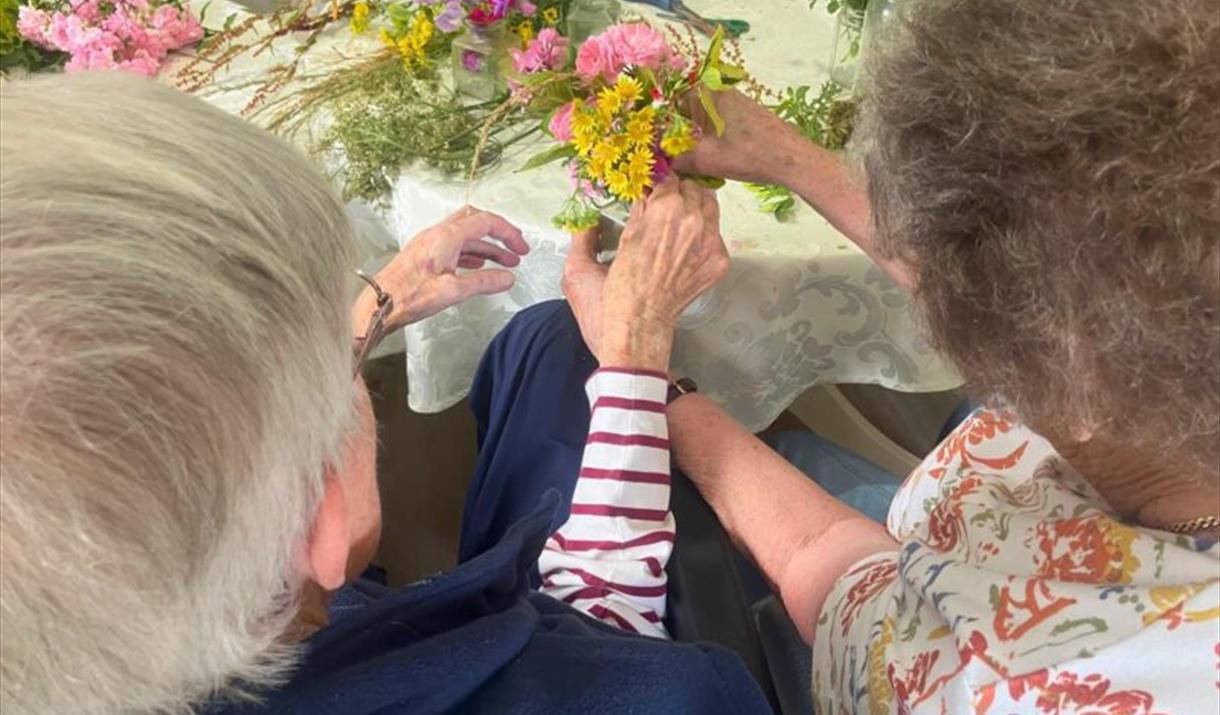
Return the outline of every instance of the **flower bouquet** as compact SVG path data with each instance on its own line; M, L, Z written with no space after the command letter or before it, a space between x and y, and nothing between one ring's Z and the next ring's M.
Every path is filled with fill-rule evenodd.
M575 191L553 222L568 231L596 226L601 210L613 205L633 203L673 172L672 161L693 149L702 131L685 110L690 98L698 98L718 136L724 127L711 95L746 78L743 68L721 61L723 33L715 35L707 52L699 56L697 45L681 51L670 44L662 33L644 22L618 24L584 42L571 61L564 39L543 31L522 50L513 53L516 100L536 115L545 117L544 125L557 144L527 162L522 171L561 160L567 166Z
M44 48L68 53L67 71L91 69L123 69L150 76L155 75L169 52L199 41L205 34L198 20L174 0L45 0L21 7L17 27L22 36Z
M356 2L352 10L350 26L353 33L362 34L368 31L373 18L383 14L389 23L377 33L384 44L398 51L407 69L426 67L438 56L447 52L454 39L461 34L481 34L501 25L510 29L522 45L532 39L541 27L555 25L560 21L566 1L540 0L536 3L528 0L401 0L388 3ZM465 58L465 62L472 63L475 59Z

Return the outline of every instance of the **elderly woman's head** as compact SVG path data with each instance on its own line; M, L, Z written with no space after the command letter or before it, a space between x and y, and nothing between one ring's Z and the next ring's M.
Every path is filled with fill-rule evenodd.
M0 487L0 589L5 634L0 645L0 691L6 710L52 712L175 708L224 684L266 682L290 666L292 651L282 644L304 583L341 583L350 545L376 535L371 418L362 387L352 380L347 302L354 236L341 204L314 170L292 150L262 132L184 95L146 80L106 74L4 84L0 113Z
M973 0L925 0L897 5L909 9L874 48L860 134L880 243L912 265L935 343L956 361L976 390L1002 398L1037 428L1059 435L1095 434L1157 453L1174 452L1215 474L1220 463L1220 20L1214 0Z

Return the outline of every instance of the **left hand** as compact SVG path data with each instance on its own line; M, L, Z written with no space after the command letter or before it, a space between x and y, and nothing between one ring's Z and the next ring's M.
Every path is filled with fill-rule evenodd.
M501 268L484 268L487 260L509 269L516 267L529 248L520 230L499 215L467 206L417 235L374 278L394 300L394 308L387 321L387 333L428 317L477 295L498 293L510 289L515 281L512 272ZM362 335L377 304L371 287L361 293L353 310L353 329L356 335ZM488 237L497 240L501 245L488 241ZM458 268L469 270L459 274Z

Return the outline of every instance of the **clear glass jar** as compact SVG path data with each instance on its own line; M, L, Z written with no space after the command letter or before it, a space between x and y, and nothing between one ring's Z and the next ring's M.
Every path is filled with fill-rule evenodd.
M451 52L452 71L455 90L460 94L481 100L490 100L507 89L507 84L502 70L507 66L507 30L503 21L484 26L471 26L453 41Z
M836 15L836 26L829 64L830 68L830 78L837 83L848 88L853 86L860 59L865 12L843 6Z
M588 37L598 34L619 21L621 7L618 0L574 0L567 12L566 25L567 35L574 47L585 41Z

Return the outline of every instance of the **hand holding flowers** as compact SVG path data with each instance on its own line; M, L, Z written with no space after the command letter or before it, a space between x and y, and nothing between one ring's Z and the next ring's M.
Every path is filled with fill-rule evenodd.
M616 202L634 203L673 173L673 160L694 149L701 131L684 109L684 97L695 96L713 119L713 131L719 135L725 129L710 96L745 77L743 69L720 62L721 35L717 34L703 59L687 58L673 48L659 31L643 22L615 25L581 45L570 71L563 71L555 38L538 35L523 52L514 55L516 69L524 76L516 93L520 102L536 112L551 112L544 125L559 144L526 163L528 169L561 159L567 164L576 192L554 222L569 231L595 226L600 209Z

